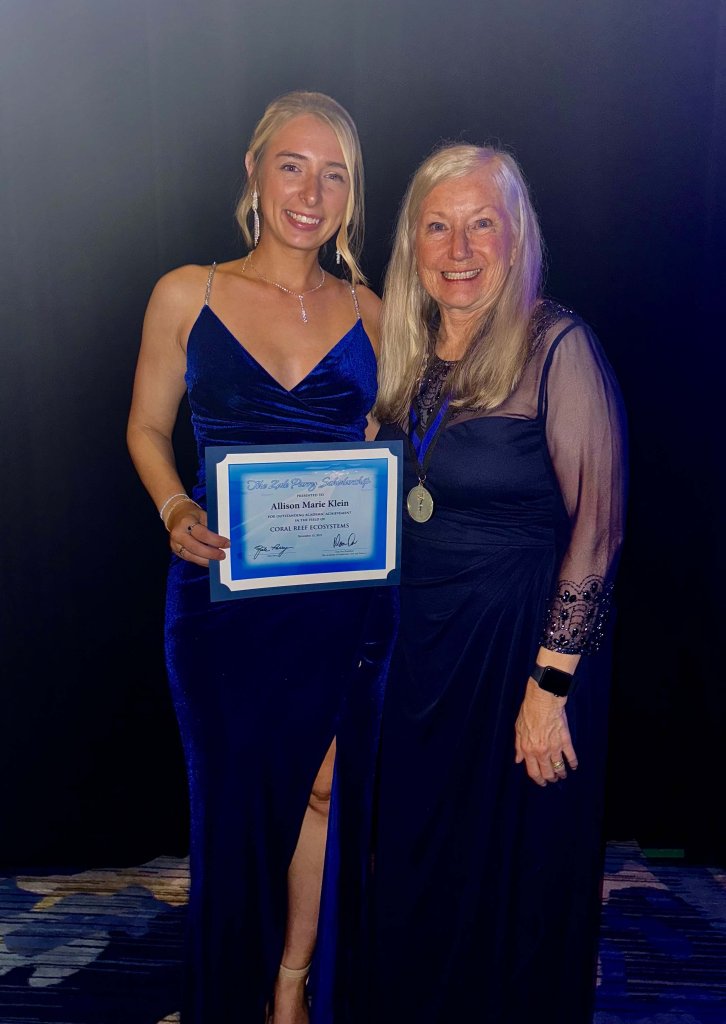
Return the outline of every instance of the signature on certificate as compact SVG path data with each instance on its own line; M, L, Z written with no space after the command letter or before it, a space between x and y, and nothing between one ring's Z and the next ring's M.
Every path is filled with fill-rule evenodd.
M345 537L339 533L334 536L333 541L333 548L343 548L357 546L357 538L355 533L351 532Z
M282 558L286 552L294 548L291 546L286 546L278 543L270 546L264 545L255 545L254 551L253 560L257 560L263 554L270 558Z

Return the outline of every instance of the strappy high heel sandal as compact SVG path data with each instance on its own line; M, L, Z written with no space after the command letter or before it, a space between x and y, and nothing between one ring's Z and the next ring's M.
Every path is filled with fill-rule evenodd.
M302 968L294 969L289 968L283 964L280 964L279 973L282 977L292 980L300 980L305 978L309 975L311 967L311 963Z
M303 980L309 975L312 963L308 963L304 968L294 969L288 967L283 964L279 965L279 975L290 980ZM274 1024L274 1013L268 1010L266 1017L266 1024Z

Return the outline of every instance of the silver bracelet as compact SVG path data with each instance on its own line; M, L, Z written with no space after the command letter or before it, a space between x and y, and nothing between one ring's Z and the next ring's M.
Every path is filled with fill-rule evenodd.
M180 492L170 496L163 504L159 510L160 517L164 522L164 518L163 514L166 508L173 499L178 498L188 498L188 494Z
M168 523L175 509L180 505L186 503L192 504L197 508L201 510L201 506L192 499L186 495L177 499L171 506L165 519L163 519L164 525L168 532L170 532L168 525Z

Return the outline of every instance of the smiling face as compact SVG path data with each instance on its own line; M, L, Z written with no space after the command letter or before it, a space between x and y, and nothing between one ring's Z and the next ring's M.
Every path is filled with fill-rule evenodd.
M463 324L481 316L496 301L516 255L512 226L501 194L489 166L485 165L463 176L448 179L435 186L423 200L416 227L415 252L417 271L421 285L439 306L444 323Z
M340 143L332 128L315 116L305 114L291 119L272 135L268 142L262 159L256 167L249 153L246 162L248 174L256 180L263 223L262 240L269 244L274 240L297 249L317 249L338 230L343 220L351 185Z

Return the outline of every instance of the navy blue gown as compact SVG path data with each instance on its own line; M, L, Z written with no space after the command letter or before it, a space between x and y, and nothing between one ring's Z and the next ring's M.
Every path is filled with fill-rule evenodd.
M446 426L433 452L426 482L436 507L428 523L414 523L404 509L400 630L386 687L382 729L372 917L368 964L347 982L358 994L334 1023L364 1021L368 1024L585 1024L592 1016L601 870L601 832L608 696L606 604L622 533L624 494L623 416L616 381L595 337L585 324L556 306L541 307L530 361L514 394L492 414L463 413ZM582 656L566 711L581 766L565 780L540 789L515 762L514 726L539 644ZM455 366L435 360L421 393L436 387ZM406 463L404 493L418 482L411 457ZM379 437L406 439L402 427L384 426Z
M166 616L166 665L185 750L191 805L189 948L182 1021L186 1024L218 1024L227 1021L261 1024L282 955L287 908L286 877L314 780L335 735L343 764L352 763L365 790L373 771L366 759L374 749L379 693L360 671L362 633L375 592L366 588L210 602L208 570L174 557L169 571ZM376 392L376 359L360 318L298 385L289 391L275 381L221 322L207 302L188 336L186 378L200 466L194 498L205 507L204 452L206 445L227 445L361 441ZM363 826L363 815L353 812L352 846L362 846L354 830Z

